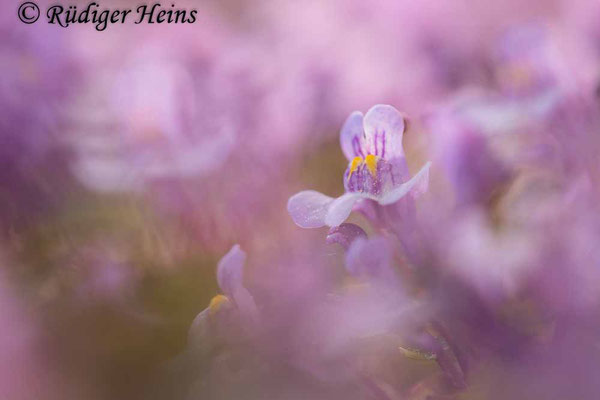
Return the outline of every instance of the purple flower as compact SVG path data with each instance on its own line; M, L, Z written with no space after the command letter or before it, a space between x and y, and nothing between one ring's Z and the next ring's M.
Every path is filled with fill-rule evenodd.
M521 97L538 96L553 90L560 82L561 74L565 73L565 66L561 64L558 50L545 27L537 24L522 24L510 28L499 39L494 49L495 67L494 73L500 89L505 95L517 98Z
M215 329L220 333L231 332L233 326L236 333L241 329L248 331L254 328L258 320L258 311L252 295L243 285L243 270L247 253L243 252L239 245L235 245L219 262L217 268L217 281L224 294L218 294L211 299L209 306L196 317L190 329L189 340L193 347L202 346L202 342L206 339L207 334Z
M288 211L297 225L304 228L315 228L325 226L336 227L346 220L356 203L360 201L371 200L382 206L392 205L411 192L415 194L423 192L427 189L429 162L415 175L410 179L402 145L402 138L405 128L404 118L394 107L387 105L375 105L364 115L359 112L352 113L346 121L340 133L340 140L342 149L349 162L344 178L345 194L335 199L313 190L299 192L290 198L287 205Z
M510 169L494 151L490 144L490 138L478 128L474 128L472 122L468 120L455 109L440 109L428 122L431 131L434 136L434 151L436 159L440 164L445 172L456 194L456 200L459 205L484 203L490 199L496 190L510 178Z
M235 245L220 261L217 268L217 280L220 287L228 298L229 298L245 317L254 321L257 319L258 313L256 306L251 295L243 284L243 270L246 258L246 253L242 251L239 245Z

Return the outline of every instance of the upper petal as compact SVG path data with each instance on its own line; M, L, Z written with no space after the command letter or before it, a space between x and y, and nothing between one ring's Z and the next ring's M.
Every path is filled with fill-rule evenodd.
M217 280L220 287L227 296L231 296L235 292L241 287L243 287L243 269L246 258L246 253L242 251L239 245L235 245L219 262L217 268Z
M427 191L429 179L429 169L431 165L431 162L427 162L418 173L413 176L410 180L385 193L377 200L379 204L384 205L393 204L403 197L412 190L415 195L419 195Z
M362 151L364 132L363 127L363 115L361 112L355 111L347 118L340 132L340 144L343 152L348 160L352 160L356 156L364 157L366 154Z
M233 300L240 311L244 320L248 325L249 328L253 329L258 321L259 317L258 309L253 297L247 289L243 287L239 287L232 295Z
M287 209L294 222L299 226L305 228L318 228L326 225L325 220L329 206L333 201L334 199L316 191L309 190L297 193L288 200Z
M368 197L369 196L362 193L353 193L346 193L336 199L329 205L325 220L326 225L332 227L338 226L346 220L350 214L354 205L359 199Z
M392 106L388 105L374 105L366 114L363 121L363 125L365 134L365 144L364 146L369 153L379 156L385 159L392 159L403 155L402 139L405 128L404 118L400 112Z

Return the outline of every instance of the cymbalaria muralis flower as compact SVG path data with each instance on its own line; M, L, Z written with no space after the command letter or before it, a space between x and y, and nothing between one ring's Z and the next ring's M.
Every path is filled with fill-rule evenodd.
M375 105L364 115L360 112L354 112L347 119L340 133L340 140L342 149L349 162L344 178L345 194L335 199L318 192L310 190L300 192L290 198L287 205L288 211L296 224L304 228L318 228L326 225L332 227L338 226L346 220L356 203L363 200L373 200L381 206L392 205L411 192L416 194L427 190L430 162L426 163L417 174L410 179L402 145L402 141L405 125L402 115L394 107L387 105Z
M220 332L246 330L252 330L258 321L258 310L253 297L243 284L243 271L246 257L246 253L242 250L239 245L235 245L219 262L217 268L217 281L224 294L218 294L211 299L209 306L196 317L190 329L189 340L194 346L206 339L206 330L215 329Z

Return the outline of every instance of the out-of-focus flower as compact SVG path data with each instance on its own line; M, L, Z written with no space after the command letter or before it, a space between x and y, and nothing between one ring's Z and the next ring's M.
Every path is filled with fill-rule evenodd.
M237 244L222 258L217 267L217 279L220 287L226 295L240 311L240 312L248 322L257 322L258 312L253 298L243 284L243 270L246 257L246 253L242 251Z
M227 160L234 143L234 133L218 108L219 104L211 98L211 91L204 90L206 74L191 74L192 65L207 63L204 59L190 50L190 54L183 54L186 47L181 43L167 56L158 51L151 40L132 52L119 68L113 71L107 66L89 77L88 98L81 102L74 111L74 118L82 128L73 132L72 142L78 153L77 162L73 165L74 171L86 185L97 190L107 191L140 189L163 179L200 176L220 168ZM99 114L93 107L104 106L104 114ZM95 126L93 131L84 131L87 125Z
M0 48L0 66L3 72L0 76L0 107L2 114L0 121L0 185L2 189L0 196L0 222L3 230L9 227L14 228L26 222L31 222L35 217L45 213L61 199L62 191L58 188L68 181L67 154L64 144L60 140L60 134L66 123L64 116L67 100L78 80L77 68L71 51L68 47L65 36L47 24L25 25L12 16L5 15L0 18L0 34L3 38Z
M577 74L573 74L567 59L576 57L569 50L565 44L559 42L549 27L539 24L519 24L509 28L495 41L491 43L492 50L487 54L491 61L490 67L494 78L494 84L487 87L466 87L454 93L446 103L471 126L487 135L511 134L537 130L544 119L550 116L565 94L581 90L584 79ZM590 59L581 59L581 64L590 64Z
M243 284L243 270L246 257L246 253L242 251L237 244L220 260L217 269L217 280L223 293L213 297L207 309L201 312L195 319L191 326L189 334L190 346L194 348L201 348L206 346L205 340L210 343L212 337L226 336L233 337L244 333L249 334L256 328L259 315L255 302L252 296Z
M323 128L323 115L328 115L320 100L327 92L321 83L328 81L318 70L300 65L291 68L286 59L256 38L240 37L228 20L218 24L194 27L192 35L182 35L175 31L156 27L162 35L139 36L127 28L122 28L131 42L110 36L101 42L111 41L123 57L114 57L112 52L100 59L91 59L86 82L80 98L71 111L76 127L70 130L69 140L75 154L72 171L87 188L100 193L134 193L150 203L159 213L178 223L202 247L220 252L233 241L248 241L256 227L253 216L264 215L263 223L273 223L272 213L284 211L271 205L282 201L295 160L323 136L313 140L308 136ZM244 184L262 189L240 191Z
M352 113L346 121L340 133L340 140L342 149L349 162L344 178L345 194L335 199L315 191L304 191L296 194L289 199L287 208L295 223L304 228L315 228L325 226L335 227L344 222L357 202L361 200L373 200L380 206L392 205L411 192L414 197L427 190L429 163L410 179L402 145L402 138L405 128L404 118L396 109L388 105L377 105L370 109L365 116L359 112Z
M456 200L458 204L469 204L489 201L493 194L510 176L508 168L491 149L489 137L475 128L461 118L460 112L452 110L441 110L427 122L433 138L435 155L451 183L451 187L456 193Z
M501 90L508 96L526 96L537 93L543 92L556 86L561 75L559 70L560 66L556 51L548 37L548 33L542 26L531 24L511 28L500 38L495 49L494 57L496 62L494 63L496 79Z

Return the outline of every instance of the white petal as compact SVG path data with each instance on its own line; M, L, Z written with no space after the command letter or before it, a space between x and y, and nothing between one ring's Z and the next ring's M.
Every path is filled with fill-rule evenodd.
M378 199L378 203L382 205L387 205L395 203L411 191L416 195L420 195L426 191L428 187L429 177L429 169L431 165L431 162L427 162L416 175L408 181L402 184L386 193Z
M294 222L299 226L305 228L318 228L326 225L325 220L329 206L333 201L334 199L321 193L310 190L297 193L288 200L287 209Z
M359 193L347 193L335 199L330 205L325 219L326 225L333 227L338 226L346 220L350 214L354 205L359 199L368 197L366 195Z

